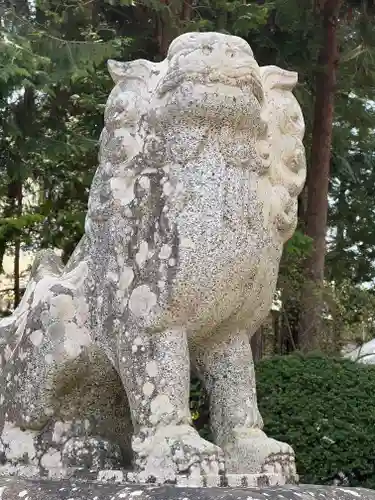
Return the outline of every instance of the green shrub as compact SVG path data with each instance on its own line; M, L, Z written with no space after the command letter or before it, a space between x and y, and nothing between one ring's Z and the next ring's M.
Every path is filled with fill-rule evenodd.
M375 366L361 365L345 360L325 357L319 354L305 356L293 355L262 360L257 366L258 401L268 435L292 445L296 453L298 471L302 483L319 484L331 484L335 482L347 485L375 488ZM192 395L192 409L206 400L197 398L198 389L196 385ZM207 438L207 423L199 427ZM207 410L201 407L197 414Z
M296 453L298 471L303 483L329 484L336 480L355 486L375 487L375 367L356 364L346 360L329 358L318 355L302 356L300 354L264 360L257 365L258 398L265 425L265 431L274 438L285 441L292 445Z

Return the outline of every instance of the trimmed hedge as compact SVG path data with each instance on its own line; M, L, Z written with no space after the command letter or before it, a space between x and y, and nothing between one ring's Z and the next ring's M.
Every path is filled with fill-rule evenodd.
M356 364L347 360L325 357L319 354L305 356L293 354L264 360L257 364L258 399L267 434L279 440L287 442L292 445L296 453L298 471L302 483L319 484L337 484L375 488L375 366ZM198 386L193 384L192 403L193 410L199 401L200 408L198 413L203 416L208 410L202 394L198 397ZM202 433L207 439L207 418L206 423L199 426Z
M328 358L321 355L312 355L305 357L298 355L293 355L264 360L257 365L258 396L260 409L264 419L265 431L274 438L285 441L292 445L296 453L298 471L302 482L316 484L331 484L336 481L341 484L375 488L375 366L356 364L348 360Z

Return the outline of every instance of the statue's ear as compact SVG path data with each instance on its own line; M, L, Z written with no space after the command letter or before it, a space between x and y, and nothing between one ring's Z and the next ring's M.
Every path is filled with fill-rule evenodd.
M276 66L264 66L260 68L261 76L263 83L266 88L270 90L276 88L285 90L292 91L298 82L298 73L292 71L288 71L280 68Z
M107 66L110 74L115 84L122 80L135 80L140 83L148 84L152 74L159 75L161 68L159 63L153 63L146 60L140 59L127 62L121 62L113 60L107 60Z
M108 60L107 65L110 74L114 82L114 83L118 83L120 80L124 79L127 74L127 71L129 63L117 62L119 61L112 60Z

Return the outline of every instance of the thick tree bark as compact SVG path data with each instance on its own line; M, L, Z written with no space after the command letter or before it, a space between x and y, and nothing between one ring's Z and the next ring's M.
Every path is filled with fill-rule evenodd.
M322 17L323 29L323 43L319 57L319 70L316 76L316 89L311 158L311 164L308 172L307 183L307 201L305 225L306 234L313 239L313 247L312 252L306 263L305 269L306 279L306 289L304 289L299 328L299 346L305 352L316 348L322 325L323 299L322 294L326 248L326 238L331 151L332 130L334 113L334 101L338 60L337 21L341 0L326 0L320 2L320 13Z

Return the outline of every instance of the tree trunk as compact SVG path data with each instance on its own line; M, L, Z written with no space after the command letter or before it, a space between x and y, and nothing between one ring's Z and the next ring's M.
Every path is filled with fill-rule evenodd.
M272 316L273 334L273 354L276 355L280 355L281 353L281 343L282 337L281 327L280 312L278 311L273 311L271 312Z
M260 327L251 338L251 342L250 340L251 345L252 353L254 361L256 362L262 359L263 355L263 350L264 350L263 346L264 342L263 333L263 329L264 328Z
M21 300L20 277L21 240L21 235L16 235L15 239L14 250L14 277L13 281L14 303L14 310L18 306ZM16 201L17 205L16 212L17 217L20 217L22 214L23 194L22 189L22 182L18 180L17 187L17 194Z
M35 106L34 91L32 87L26 87L24 90L24 95L14 107L14 119L21 133L15 142L16 147L18 150L18 158L13 165L13 170L8 173L12 180L13 186L12 198L13 198L12 206L14 210L12 216L20 219L23 213L23 188L24 180L27 176L27 172L23 156L25 149L27 152L26 141L32 135ZM21 251L22 231L17 229L14 235L14 264L13 268L14 274L13 280L14 298L14 308L16 308L21 300L20 277L20 265Z
M287 296L282 300L282 304L280 327L280 354L288 354L297 350L299 346L298 324L299 314L299 304L297 300Z
M12 163L8 167L7 175L10 180L7 186L7 196L5 206L1 215L2 218L10 218L14 216L15 211L16 207L17 191L17 182L12 176L10 170L12 167ZM3 266L5 254L8 248L8 244L13 238L13 229L8 226L7 228L3 228L2 236L0 239L0 273L4 272Z
M313 239L313 248L305 266L306 286L303 295L299 328L299 346L304 351L312 350L317 347L322 324L321 323L323 308L323 287L326 246L326 238L328 203L328 193L330 169L332 131L334 111L334 100L338 59L337 22L338 14L341 4L341 0L326 0L320 3L320 13L322 17L323 33L323 43L319 56L319 68L316 77L316 91L311 156L311 162L307 178L307 201L305 225L306 234Z
M161 0L168 8L163 9L158 16L156 22L156 38L158 43L160 56L164 58L167 54L168 49L171 42L184 31L185 26L190 22L193 12L191 0Z

